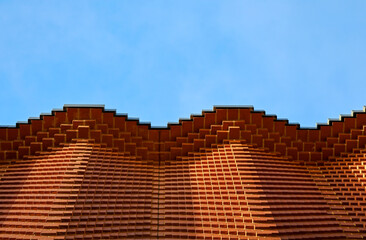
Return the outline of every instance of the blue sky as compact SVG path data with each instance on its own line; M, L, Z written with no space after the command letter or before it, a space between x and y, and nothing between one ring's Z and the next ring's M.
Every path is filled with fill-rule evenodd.
M154 126L165 126L169 122L177 122L179 118L189 118L190 114L199 113L204 109L212 109L213 105L250 105L293 122L299 122L302 127L314 127L317 122L327 122L328 118L338 118L339 114L350 114L352 110L361 110L366 103L366 1L217 1L211 0L203 1L99 1L0 1L0 125L13 125L18 121L23 121L67 104L105 104L106 108L116 109L120 113L128 113L130 117L137 117L142 121L149 121Z

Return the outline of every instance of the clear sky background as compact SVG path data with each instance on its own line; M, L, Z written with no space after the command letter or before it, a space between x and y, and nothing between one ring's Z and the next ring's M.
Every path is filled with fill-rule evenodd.
M169 122L177 122L179 118L189 118L191 114L201 113L202 109L212 109L213 105L252 105L257 109L300 123L302 127L314 127L317 122L327 122L328 118L338 118L340 114L350 114L352 110L362 110L366 102L366 1L321 1L315 0L291 1L217 1L211 0L153 1L6 1L0 0L0 125L13 125L18 121L25 121L30 117L38 117L42 112L49 113L55 108L62 108L64 104L105 104L105 108L116 109L120 113L128 113L130 117L137 117L142 121L150 121L153 126L165 126Z

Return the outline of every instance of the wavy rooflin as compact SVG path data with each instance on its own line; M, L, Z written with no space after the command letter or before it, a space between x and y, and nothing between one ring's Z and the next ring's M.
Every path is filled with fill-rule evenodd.
M61 109L11 126L0 126L0 239L235 239L361 239L366 237L365 195L366 109L313 128L305 128L261 111L257 111L251 106L215 106L212 111L203 111L201 115L194 115L177 123L157 128L107 109L102 105L66 105Z

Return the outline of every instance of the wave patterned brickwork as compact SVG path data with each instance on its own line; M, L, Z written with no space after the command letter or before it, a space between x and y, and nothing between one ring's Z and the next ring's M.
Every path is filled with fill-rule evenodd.
M0 127L0 239L362 239L366 237L365 195L366 119L365 109L313 129L303 129L299 126L255 110L251 107L220 106L174 124L170 124L165 128L152 128L150 125L106 109L102 106L68 105L61 110L55 110L36 119L31 119L26 123L19 123L14 127Z

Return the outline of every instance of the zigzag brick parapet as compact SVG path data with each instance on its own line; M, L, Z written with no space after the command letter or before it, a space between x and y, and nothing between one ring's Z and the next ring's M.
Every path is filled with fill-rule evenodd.
M366 109L356 112L312 129L300 128L299 124L291 124L272 115L266 115L264 111L256 111L250 106L217 106L211 111L203 111L201 115L195 115L165 127L155 128L150 125L106 109L101 105L65 105L62 110L56 110L12 127L0 127L0 239L235 239L361 239L366 237L366 190L365 186L366 130Z
M254 111L253 107L215 107L213 111L205 111L200 115L193 115L189 120L180 120L179 124L169 124L167 128L153 128L148 124L142 124L137 120L128 119L127 115L119 115L113 110L107 110L102 106L82 106L66 105L63 110L54 110L51 115L41 115L40 119L31 119L26 123L19 123L14 127L0 127L0 160L20 159L25 156L41 151L45 151L50 147L58 146L62 143L67 143L75 139L88 139L92 142L104 144L120 151L127 151L134 155L141 156L148 154L155 154L162 151L168 154L174 159L178 156L185 156L189 152L199 151L200 148L208 148L213 144L220 144L225 139L241 139L260 148L264 148L270 151L302 161L307 164L317 164L329 159L339 156L343 153L349 153L358 149L363 149L366 143L366 136L364 127L366 123L366 112L354 112L352 116L343 117L338 121L330 121L328 125L320 125L315 129L301 129L298 124L289 124L287 120L278 120L274 115L265 115L265 111Z

